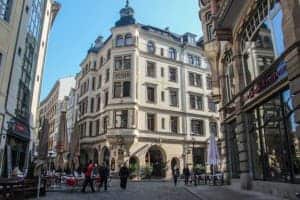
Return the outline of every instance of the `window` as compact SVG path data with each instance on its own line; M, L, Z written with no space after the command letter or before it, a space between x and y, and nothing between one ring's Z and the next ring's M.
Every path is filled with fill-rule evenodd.
M165 118L162 118L161 121L161 125L162 129L165 129Z
M114 98L129 97L130 97L130 93L131 85L129 81L124 81L126 82L115 82L114 85L114 91L113 89L114 94Z
M123 97L130 97L131 83L128 81L127 81L123 83Z
M153 103L155 102L155 87L148 86L147 89L147 101Z
M147 117L147 129L150 131L155 131L155 115L153 114L149 114L148 112Z
M96 111L99 111L101 107L101 98L100 94L98 95L97 96L97 102Z
M105 106L109 105L108 104L108 102L109 94L107 90L105 93Z
M104 59L103 56L101 56L100 61L100 67L102 67L104 63Z
M93 113L94 111L94 98L91 98L90 105L90 112Z
M169 58L173 60L176 60L177 58L177 54L176 49L172 48L169 48Z
M2 19L6 21L9 21L10 16L11 12L12 4L12 0L0 0L0 19Z
M177 69L172 67L170 67L169 70L169 81L177 82Z
M103 119L103 129L104 133L107 133L108 125L108 116L105 116Z
M209 41L213 39L214 37L214 33L212 24L207 24L207 40Z
M1 69L2 63L3 55L4 54L0 53L0 71Z
M206 79L207 88L208 90L212 89L212 77L211 76L207 76Z
M129 33L125 35L125 46L128 46L133 45L133 38L131 33Z
M160 50L160 55L163 56L164 56L164 49L162 47Z
M161 101L164 101L165 99L165 94L163 90L161 93Z
M94 91L95 90L96 82L96 77L92 77L92 90Z
M194 65L194 59L193 55L189 54L188 55L188 63L192 65Z
M107 54L107 61L110 60L111 56L111 49L108 49Z
M191 119L191 130L192 134L203 136L204 136L204 130L203 121L201 120L197 120L193 119L192 121Z
M89 123L89 136L93 136L93 123L91 120Z
M120 47L124 46L124 39L122 35L118 35L116 38L116 47Z
M161 77L164 77L164 69L165 68L161 67Z
M202 76L201 74L191 73L190 71L189 76L189 82L190 86L202 87Z
M127 70L131 68L131 56L117 56L119 57L115 57L115 71L122 70Z
M102 84L102 77L103 76L99 75L98 80L98 89L101 88Z
M203 95L199 95L191 94L190 97L190 108L193 109L199 110L203 110Z
M178 90L176 89L170 89L169 93L170 91L170 105L173 106L178 106Z
M147 45L148 53L155 54L155 45L153 41L148 41Z
M121 82L115 82L114 85L114 98L121 98L122 86Z
M217 110L216 104L215 103L212 98L213 97L208 97L208 108L210 112L216 112Z
M178 133L178 117L171 116L170 120L171 126L171 132L174 133Z
M120 111L116 111L115 114L115 128L127 128L128 124L128 112L127 110L124 110Z
M124 70L127 70L131 68L131 56L124 56L124 67L123 65Z
M100 131L100 120L96 120L96 135L99 135Z
M115 57L115 71L121 70L122 69L123 61L123 60L121 56L119 57Z
M106 69L106 82L108 82L109 81L110 71L109 69Z
M154 77L152 78L156 77L156 64L153 62L147 61L147 76L150 77Z
M218 136L218 126L217 122L211 121L209 122L210 134L213 134L214 136Z

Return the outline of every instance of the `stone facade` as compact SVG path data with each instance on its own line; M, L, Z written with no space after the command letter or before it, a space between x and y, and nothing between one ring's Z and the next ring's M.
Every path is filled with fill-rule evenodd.
M83 166L89 159L99 163L105 162L110 165L112 174L118 172L119 166L129 162L131 167L134 163L138 168L137 173L142 173L146 165L151 163L154 169L158 164L163 173L155 168L153 174L162 177L171 177L171 168L177 165L181 171L185 164L192 168L193 164L206 165L206 152L208 139L212 131L219 139L221 135L217 105L210 101L211 88L210 71L210 65L197 42L194 34L188 33L180 35L171 32L167 29L163 30L155 27L135 23L133 15L134 11L127 5L121 12L121 18L111 30L111 36L103 42L102 37L98 37L93 47L89 50L88 54L81 64L81 71L77 77L77 113L79 117L78 125L81 138L80 143L80 159Z
M252 189L252 180L274 181L299 183L300 154L299 147L299 85L299 18L299 1L294 0L288 1L281 1L265 0L257 2L253 1L237 1L199 0L200 8L200 17L205 36L204 47L212 66L214 100L220 104L221 118L224 135L224 144L227 160L227 179L240 177L241 181L241 187L245 189ZM206 28L211 25L212 32Z
M1 137L0 142L0 174L10 175L11 169L17 166L22 170L26 170L29 161L33 155L33 151L36 127L35 122L37 105L39 96L42 72L48 36L50 28L59 9L59 4L50 0L40 1L42 0L25 0L20 2L10 0L6 1L1 1L0 6L0 100L0 133Z

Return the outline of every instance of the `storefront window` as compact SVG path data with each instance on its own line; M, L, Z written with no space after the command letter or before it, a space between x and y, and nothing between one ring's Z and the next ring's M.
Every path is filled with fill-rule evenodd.
M296 147L298 140L295 136L292 131L295 124L291 117L286 111L285 107L287 107L286 100L290 90L287 90L275 96L255 109L248 113L248 129L250 134L251 152L253 174L255 179L264 180L270 180L286 182L295 181L299 172L299 157L296 150Z
M235 130L236 126L235 122L233 122L228 124L227 133L228 148L229 162L230 162L229 164L231 175L234 178L239 178L240 169L239 156L238 146L236 134Z

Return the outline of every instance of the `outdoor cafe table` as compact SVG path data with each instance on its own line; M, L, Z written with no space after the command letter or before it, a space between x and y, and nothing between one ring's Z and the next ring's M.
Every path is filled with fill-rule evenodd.
M23 193L22 193L24 198L24 180L23 178L19 178L15 177L17 178L0 178L0 196L1 194L4 198L5 199L15 199L15 188L22 189ZM7 196L8 195L10 196Z

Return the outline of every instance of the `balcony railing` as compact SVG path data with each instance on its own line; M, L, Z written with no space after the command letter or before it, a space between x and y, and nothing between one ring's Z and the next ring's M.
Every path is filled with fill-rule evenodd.
M119 81L126 80L127 80L131 78L130 74L130 70L117 70L119 71L114 71L113 75L113 79L116 80L121 80Z

